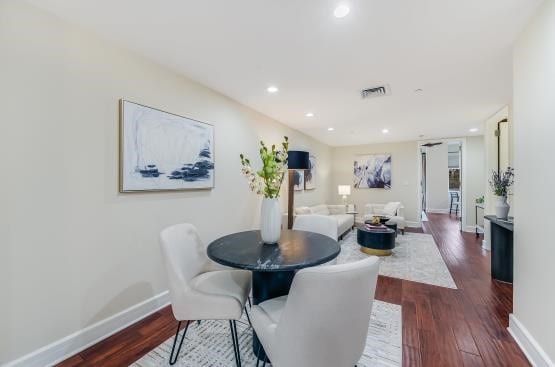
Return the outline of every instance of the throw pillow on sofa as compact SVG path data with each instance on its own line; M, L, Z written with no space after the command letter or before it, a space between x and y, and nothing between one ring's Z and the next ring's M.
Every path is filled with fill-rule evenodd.
M400 202L389 202L384 206L383 211L384 214L390 216L394 216L397 214L397 210L398 210L400 206Z
M308 207L304 206L305 207L301 207L295 208L295 214L298 215L303 215L312 214L312 210Z

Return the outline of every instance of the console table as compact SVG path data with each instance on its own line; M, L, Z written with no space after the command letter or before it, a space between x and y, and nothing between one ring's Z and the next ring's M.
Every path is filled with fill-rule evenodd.
M490 221L491 235L491 275L494 279L509 283L513 283L513 239L514 225L513 221L500 220L495 215L486 215L484 218Z

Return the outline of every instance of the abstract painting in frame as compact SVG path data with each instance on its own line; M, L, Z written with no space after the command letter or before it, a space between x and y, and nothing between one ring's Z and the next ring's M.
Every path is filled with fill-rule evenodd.
M303 191L304 187L304 170L295 170L293 171L294 189L296 191Z
M304 175L304 180L305 190L312 190L316 188L315 178L316 174L316 158L313 154L309 156L309 161L310 167L307 171L306 169Z
M362 155L355 157L353 183L355 188L376 188L391 189L391 154L374 154L372 155Z
M214 187L214 126L212 125L125 100L120 100L120 192L162 191L198 189L209 189Z

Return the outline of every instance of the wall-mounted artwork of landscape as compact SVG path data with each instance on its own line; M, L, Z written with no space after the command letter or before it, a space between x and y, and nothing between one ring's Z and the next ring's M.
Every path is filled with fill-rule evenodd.
M355 188L378 188L391 189L391 154L375 154L373 155L362 155L355 157L353 183Z
M187 118L121 99L120 104L120 192L158 191L198 189L209 189L214 187L214 129L212 125Z

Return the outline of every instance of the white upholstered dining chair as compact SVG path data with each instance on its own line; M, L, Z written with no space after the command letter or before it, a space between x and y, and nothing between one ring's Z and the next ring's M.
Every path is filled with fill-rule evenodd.
M249 271L228 269L213 262L206 256L206 248L200 239L195 227L191 224L183 223L166 228L160 234L161 249L169 281L169 291L172 309L175 318L179 321L170 357L170 365L176 364L189 324L187 323L177 350L175 350L179 335L181 323L188 320L229 320L231 335L234 349L235 361L238 367L241 365L236 324L235 320L240 320L251 286L251 275Z
M337 221L334 217L330 216L313 214L308 214L306 215L300 215L295 217L293 228L295 230L300 230L318 233L325 235L337 241L338 240L337 229Z
M273 367L289 367L293 366L314 367L352 367L358 362L364 350L370 319L379 268L379 258L371 257L359 261L340 265L307 268L299 271L294 278L289 295L268 300L252 307L251 321L263 348Z

